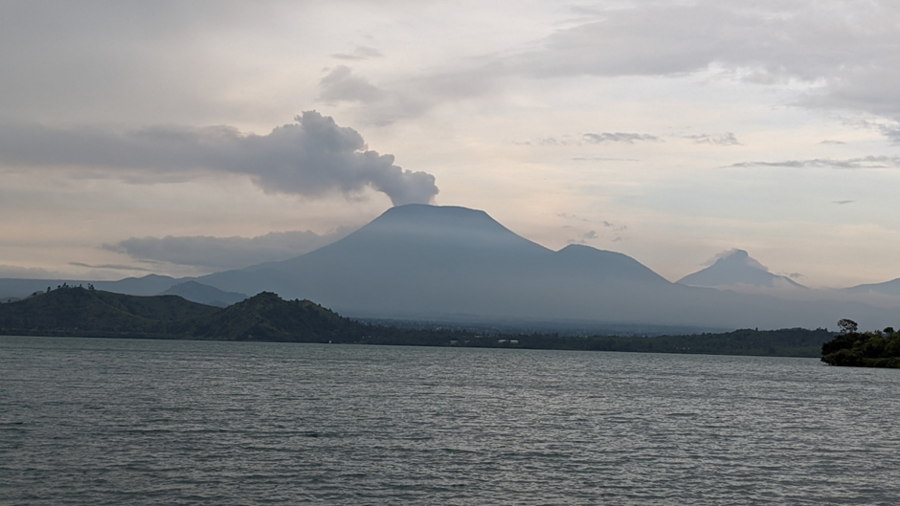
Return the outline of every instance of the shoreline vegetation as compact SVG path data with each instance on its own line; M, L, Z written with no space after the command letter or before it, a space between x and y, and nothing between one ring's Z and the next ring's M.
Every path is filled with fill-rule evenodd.
M801 357L820 357L831 365L856 365L900 368L900 333L857 333L855 329L849 330L840 322L842 333L837 335L824 329L811 330L799 328L762 331L745 328L731 332L645 337L609 335L575 336L556 333L489 332L448 328L399 328L395 326L364 323L343 317L309 300L284 300L273 293L265 292L224 308L195 303L174 295L152 296L131 296L87 288L62 285L56 289L36 293L26 299L0 304L0 334L28 336L174 339L243 341L478 347L728 355Z
M822 345L822 361L830 365L843 366L893 368L900 368L900 332L895 331L892 327L887 327L882 331L866 332L858 333L858 324L852 320L844 319L837 323L842 332L833 340Z

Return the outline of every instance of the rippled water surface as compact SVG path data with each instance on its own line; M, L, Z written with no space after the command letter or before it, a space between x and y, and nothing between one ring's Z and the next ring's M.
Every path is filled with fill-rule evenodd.
M194 504L217 505L264 504L900 504L900 371L827 367L815 360L515 350L0 337L0 504Z

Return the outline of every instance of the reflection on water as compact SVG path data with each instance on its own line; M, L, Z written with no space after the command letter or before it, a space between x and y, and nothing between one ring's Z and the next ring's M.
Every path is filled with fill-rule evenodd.
M0 337L0 504L394 504L896 504L900 492L900 371L832 368L815 360L515 350Z

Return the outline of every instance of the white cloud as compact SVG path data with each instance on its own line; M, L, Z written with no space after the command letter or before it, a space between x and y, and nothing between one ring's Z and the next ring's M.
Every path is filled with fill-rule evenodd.
M684 137L692 140L698 144L711 144L725 146L739 145L741 144L733 133L729 132L721 134L704 134L688 135Z
M900 167L900 157L895 156L875 155L840 160L832 159L817 159L795 160L773 161L751 161L734 163L728 167L751 167L755 166L766 167L809 168L857 169L873 169L896 168Z
M636 142L660 142L661 140L656 136L648 134L630 133L617 132L613 133L607 132L601 133L586 133L581 137L587 142L593 144L598 144L608 142L614 142L632 144Z
M14 278L37 279L58 279L64 277L62 273L41 268L36 268L16 266L12 265L0 264L0 278Z
M357 61L365 60L373 58L380 58L384 55L376 48L365 46L358 46L350 53L338 53L332 54L333 58L342 60Z
M375 103L385 98L385 92L364 78L354 74L351 68L341 65L336 67L319 82L320 92L319 99L330 104L342 102Z

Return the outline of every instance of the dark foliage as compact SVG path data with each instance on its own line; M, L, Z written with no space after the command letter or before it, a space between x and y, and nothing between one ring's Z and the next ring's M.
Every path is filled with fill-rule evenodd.
M180 333L197 338L219 340L303 342L319 342L357 340L364 334L366 326L344 318L325 308L308 300L285 301L273 293L263 292L253 297L228 307L211 315L183 322L176 327Z
M122 334L123 336L138 335L154 336L167 334L171 322L204 316L217 312L217 308L191 302L176 296L143 297L118 294L79 287L64 286L54 290L37 293L27 299L0 305L0 332L5 334L98 335Z
M855 326L851 327L840 327L845 331L822 346L822 361L831 365L842 366L873 367L900 368L900 332L895 332L891 326L882 331L858 333Z

